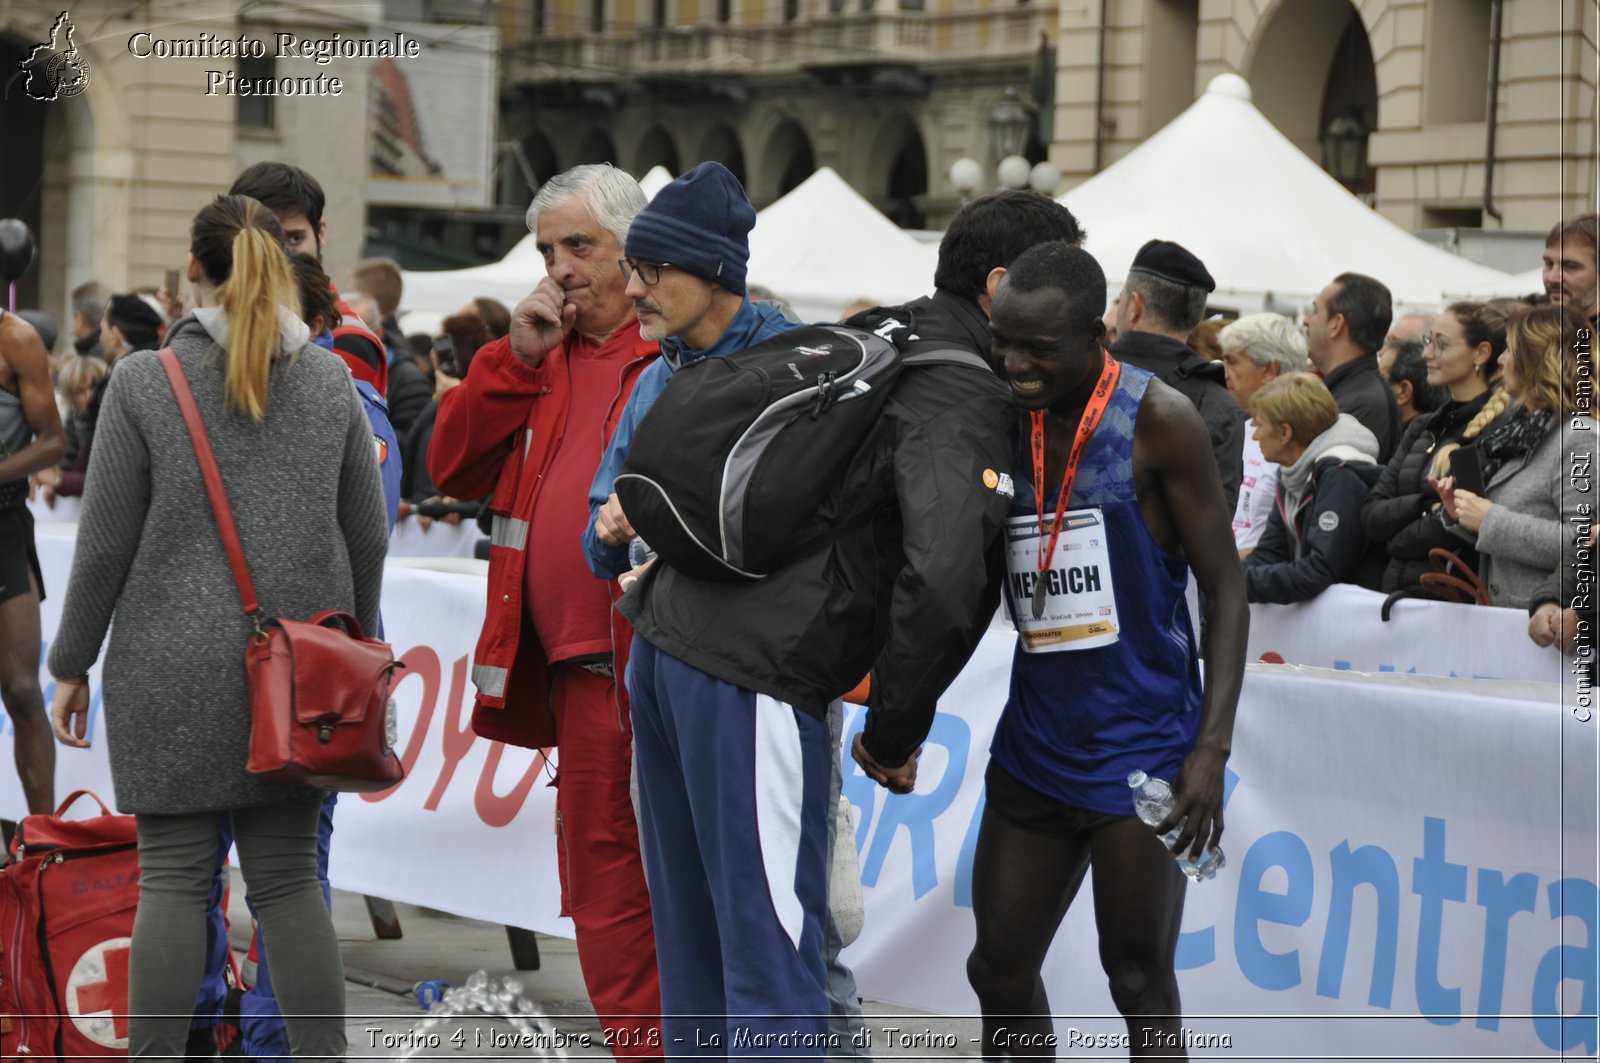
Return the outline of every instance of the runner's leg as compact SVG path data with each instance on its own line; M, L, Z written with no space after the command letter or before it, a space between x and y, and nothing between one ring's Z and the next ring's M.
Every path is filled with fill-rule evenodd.
M55 744L39 684L41 640L40 601L37 581L30 570L27 591L0 601L0 700L13 725L15 766L30 814L48 814L54 811Z
M1186 880L1177 863L1148 825L1129 815L1097 830L1089 837L1095 876L1094 902L1102 965L1108 977L1113 1001L1128 1023L1130 1057L1187 1058L1181 1043L1181 1009L1174 960L1181 921Z
M1080 887L1091 859L1088 840L1056 837L1024 830L1007 821L991 806L984 807L973 867L973 908L976 924L976 942L967 962L967 974L982 1008L985 1059L1027 1055L1056 1056L1050 1007L1041 975L1043 962L1060 923Z

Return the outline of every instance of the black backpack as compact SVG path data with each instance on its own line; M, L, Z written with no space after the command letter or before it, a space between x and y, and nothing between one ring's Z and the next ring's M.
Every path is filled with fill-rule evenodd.
M718 581L762 579L793 556L797 533L838 482L878 418L902 369L921 365L956 364L991 371L984 359L973 351L930 341L913 341L903 351L886 336L907 326L890 318L875 332L839 325L815 325L792 330L741 351L692 363L676 372L637 429L614 491L632 527L663 561L689 577Z

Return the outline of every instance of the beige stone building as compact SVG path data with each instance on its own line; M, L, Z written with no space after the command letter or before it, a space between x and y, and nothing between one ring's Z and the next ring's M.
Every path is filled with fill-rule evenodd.
M1408 229L1453 227L1544 230L1561 216L1595 208L1597 5L1593 0L1187 0L1088 0L1062 6L1053 158L1071 185L1115 160L1174 117L1219 73L1236 72L1251 82L1257 107L1312 158L1322 162L1330 126L1342 118L1355 119L1366 134L1367 173L1351 181L1387 218ZM1490 78L1498 52L1498 77Z
M946 175L950 164L962 156L998 161L987 118L1011 87L1031 99L1035 80L1048 93L1048 77L1040 77L1041 49L1059 34L1056 3L1012 0L608 0L527 0L500 4L503 134L521 145L539 178L581 162L611 161L640 175L659 163L675 174L704 159L720 160L741 177L758 208L792 188L819 166L833 166L852 186L904 225L940 224L958 205ZM1021 151L1042 160L1047 149L1036 133Z
M39 245L39 261L19 285L19 305L44 307L62 320L64 350L70 290L89 279L101 280L118 290L161 285L170 271L185 268L189 225L198 208L226 189L242 168L262 159L284 159L304 166L318 177L328 194L329 243L325 263L336 280L350 271L364 236L366 152L347 148L365 143L368 101L364 59L339 59L326 65L270 59L275 32L283 30L318 39L335 32L364 33L371 11L345 8L325 17L302 5L254 5L248 18L239 16L240 5L220 0L160 0L143 4L81 0L69 6L73 46L87 69L88 84L78 94L49 101L30 98L17 64L48 41L64 3L16 0L0 6L0 62L9 86L0 103L6 155L0 169L0 216L22 217L32 227ZM213 85L210 71L242 77L340 78L339 97L304 95L248 98L225 93L225 81ZM190 49L241 38L266 41L268 58L159 54Z
M502 121L540 176L579 162L609 160L638 173L659 162L674 170L711 157L740 172L758 206L770 201L816 165L829 165L897 220L938 225L958 204L948 169L961 156L995 162L989 117L1010 85L1032 99L1054 93L1036 133L1069 188L1116 160L1183 110L1216 74L1235 71L1251 82L1258 107L1313 158L1356 155L1337 175L1406 228L1545 229L1555 217L1594 207L1596 0L1020 0L522 0L498 5L499 28L504 42ZM1057 69L1052 87L1033 78L1042 40L1052 44ZM1497 57L1496 93L1487 87Z
M826 164L903 225L940 227L960 203L949 167L964 156L980 161L992 187L1008 89L1035 109L1010 150L1059 166L1062 192L1116 160L1185 108L1217 73L1236 71L1252 83L1256 104L1287 135L1403 227L1535 231L1596 203L1596 0L796 0L409 0L318 8L300 3L239 5L218 0L78 0L69 11L90 82L81 94L49 102L29 99L16 72L0 101L7 156L0 173L0 215L26 219L40 238L41 262L21 284L21 301L64 315L69 290L91 277L121 288L158 284L184 261L187 226L195 211L247 164L270 157L300 163L318 176L329 193L329 273L344 276L376 216L364 200L370 95L363 59L339 59L326 66L236 57L139 56L130 40L267 39L284 27L309 35L370 33L390 18L491 22L499 35L498 191L491 207L446 214L496 230L515 228L529 185L577 162L612 161L638 174L659 163L676 173L705 158L726 162L763 206ZM13 72L49 34L62 4L14 0L0 6L0 67ZM343 94L252 99L208 92L210 71L241 76L339 75Z

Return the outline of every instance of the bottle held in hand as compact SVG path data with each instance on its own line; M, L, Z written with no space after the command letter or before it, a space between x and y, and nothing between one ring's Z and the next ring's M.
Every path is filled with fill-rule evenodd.
M1136 813L1143 822L1152 827L1159 825L1172 811L1175 801L1170 785L1162 779L1148 777L1144 771L1134 771L1128 777L1128 784L1133 790L1133 802ZM1179 868L1192 880L1200 881L1212 878L1218 870L1225 866L1225 859L1221 847L1206 850L1198 862L1186 856L1178 857ZM1164 843L1171 851L1181 830L1181 823L1162 837Z

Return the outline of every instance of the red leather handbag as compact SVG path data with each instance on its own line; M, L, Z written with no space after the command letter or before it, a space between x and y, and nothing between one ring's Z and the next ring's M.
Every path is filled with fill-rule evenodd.
M245 651L252 728L246 769L278 782L346 792L380 791L403 780L405 771L394 750L397 739L391 693L399 666L388 644L366 636L356 618L336 610L321 611L305 621L265 617L258 602L216 461L190 388L174 351L167 347L159 355L185 420L244 611L256 627Z

